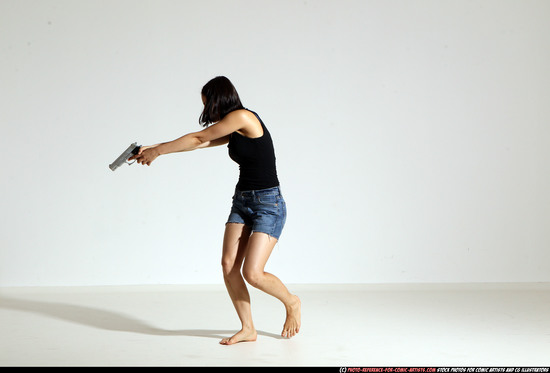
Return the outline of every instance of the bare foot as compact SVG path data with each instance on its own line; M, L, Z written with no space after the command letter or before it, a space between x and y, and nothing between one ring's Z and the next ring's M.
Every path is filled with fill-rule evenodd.
M257 333L255 329L241 329L241 330L231 337L229 338L225 338L220 341L220 344L225 345L230 345L241 342L249 342L256 341L257 337Z
M287 315L285 323L283 329L282 333L282 337L290 338L296 335L299 331L301 323L301 301L297 296L293 296L294 298L294 302L286 307Z

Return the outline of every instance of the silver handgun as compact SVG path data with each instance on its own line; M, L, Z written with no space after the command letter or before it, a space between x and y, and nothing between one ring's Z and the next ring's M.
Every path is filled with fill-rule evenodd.
M109 168L113 171L114 171L123 164L126 163L130 165L134 163L135 163L135 161L131 163L127 162L130 157L139 153L141 146L138 146L136 142L135 142L129 146L114 162L109 165Z

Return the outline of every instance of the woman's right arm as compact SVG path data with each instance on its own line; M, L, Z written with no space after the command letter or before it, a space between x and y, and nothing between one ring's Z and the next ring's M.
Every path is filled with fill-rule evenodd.
M228 143L230 138L230 135L226 135L228 136L223 137L213 140L204 142L197 147L197 149L213 147L224 145Z
M250 124L243 115L244 110L238 110L228 114L220 121L199 132L190 133L172 141L152 146L144 146L137 155L130 158L130 160L135 160L139 163L145 165L150 165L159 155L181 152L190 151L202 148L217 146L222 145L227 143L231 134Z

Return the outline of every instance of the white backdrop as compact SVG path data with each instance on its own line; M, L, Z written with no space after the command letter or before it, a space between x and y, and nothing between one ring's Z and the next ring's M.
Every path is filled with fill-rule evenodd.
M266 268L288 283L477 282L550 281L550 3L546 1L450 1L182 0L0 0L0 104L2 169L0 239L0 286L222 283L220 260L222 235L239 169L223 147L161 157L149 168L135 165L112 172L107 167L132 141L147 144L170 140L197 129L201 108L200 89L212 76L225 75L233 81L245 105L259 113L274 137L280 177L289 212L287 226Z

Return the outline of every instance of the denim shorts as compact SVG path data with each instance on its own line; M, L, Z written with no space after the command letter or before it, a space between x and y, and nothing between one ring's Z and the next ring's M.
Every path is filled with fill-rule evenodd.
M251 227L253 232L258 232L265 233L272 237L279 239L286 220L286 204L282 195L279 187L273 187L273 188L257 190L243 191L236 189L233 198L232 208L228 218L227 223L235 223L244 224Z

